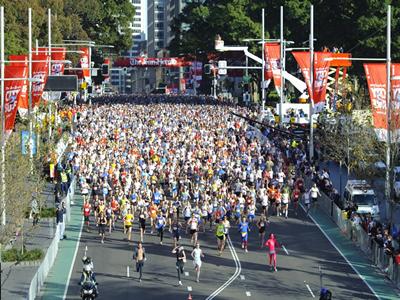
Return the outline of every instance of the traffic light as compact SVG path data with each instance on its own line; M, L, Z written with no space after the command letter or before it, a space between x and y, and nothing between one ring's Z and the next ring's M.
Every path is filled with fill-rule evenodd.
M101 74L104 76L109 76L109 65L107 64L102 64L102 70Z
M209 64L205 64L204 67L204 73L207 74L211 74L211 65Z

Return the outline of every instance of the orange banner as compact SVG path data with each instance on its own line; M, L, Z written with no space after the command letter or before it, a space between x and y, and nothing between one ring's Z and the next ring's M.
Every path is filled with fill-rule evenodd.
M265 46L265 56L267 63L271 69L275 87L279 95L280 95L281 79L281 66L280 57L281 59L280 50L280 44L278 43L266 43Z
M265 80L271 80L273 77L272 69L271 68L268 57L268 52L266 46L266 44L264 44L264 57L266 64L265 62L264 75Z
M387 135L387 104L386 97L387 87L386 82L387 78L386 65L385 63L367 63L363 65L366 75L370 97L373 117L373 124L375 128L375 131L380 141L386 141ZM398 141L400 136L400 120L399 116L400 104L400 79L391 80L392 95L391 100L391 122L392 126L391 131L393 135L392 141ZM400 63L391 64L391 77L400 77Z
M25 81L23 80L6 80L4 86L5 104L4 102L5 129L8 134L13 130L18 106L18 99L24 85ZM27 65L5 65L5 78L9 79L14 78L26 78L28 74L28 69Z

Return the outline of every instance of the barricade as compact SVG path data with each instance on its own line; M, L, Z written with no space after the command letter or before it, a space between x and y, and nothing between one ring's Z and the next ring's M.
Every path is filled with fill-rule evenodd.
M393 282L400 289L400 266L394 263L392 256L386 254L383 247L379 246L379 244L371 238L361 225L352 223L347 217L344 210L343 212L325 193L321 192L321 198L319 196L317 208L333 220L333 221L339 228L346 238L353 241L367 256L371 260L373 264L380 268ZM306 178L305 183L307 187L311 187L312 183L311 178Z

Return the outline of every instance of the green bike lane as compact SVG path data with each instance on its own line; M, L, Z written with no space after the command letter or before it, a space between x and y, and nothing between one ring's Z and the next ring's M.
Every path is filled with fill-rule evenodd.
M81 208L83 204L83 200L80 194L75 193L74 200L74 204L71 204L70 212L71 214L70 222L66 225L65 234L67 235L67 239L61 240L59 243L59 247L56 259L46 279L38 297L36 298L39 300L44 300L65 299L65 295L68 287L71 273L79 243L83 224L83 217L81 212Z
M389 280L385 279L385 277L379 270L352 241L347 239L341 232L335 223L331 219L318 209L312 208L310 211L309 215L312 220L340 254L344 257L347 262L371 290L378 299L385 300L391 300L400 299L400 293Z

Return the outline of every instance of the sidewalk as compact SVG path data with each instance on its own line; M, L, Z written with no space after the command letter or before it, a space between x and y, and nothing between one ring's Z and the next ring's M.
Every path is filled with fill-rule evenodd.
M1 299L9 299L18 300L27 299L29 290L30 283L40 264L40 262L22 262L17 264L15 262L11 263L1 263ZM44 254L45 254L53 238L55 231L55 222L54 218L40 219L38 226L33 229L32 220L25 219L23 230L24 232L24 241L27 250L38 248L42 249ZM54 207L54 184L48 183L41 195L45 200L44 202L47 207ZM13 245L16 247L21 246L21 236L18 236Z
M372 263L358 247L345 237L335 223L321 211L317 207L310 210L310 217L337 250L360 276L372 290L378 299L387 300L391 300L400 299L400 292L385 276L379 269L372 264Z
M60 241L58 252L55 262L48 275L37 299L46 300L63 299L68 287L72 269L73 267L83 224L83 219L81 209L83 202L82 196L76 192L73 206L71 203L71 218L69 223L66 227L66 231L67 239Z

